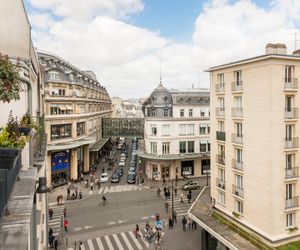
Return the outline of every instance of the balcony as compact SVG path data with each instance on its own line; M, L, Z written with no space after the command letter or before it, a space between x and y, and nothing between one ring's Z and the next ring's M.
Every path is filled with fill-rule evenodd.
M226 139L226 133L221 131L216 131L216 139L220 141L224 141L225 143Z
M285 209L289 209L294 208L299 206L299 197L297 196L295 196L291 198L286 198L285 201Z
M243 162L241 161L235 160L237 159L232 159L232 168L237 169L235 170L243 171Z
M226 189L226 185L225 181L218 178L216 178L216 186L224 190Z
M285 149L293 149L298 148L298 145L299 141L298 137L295 137L291 138L285 138Z
M236 117L241 118L243 117L243 108L239 107L236 107L232 108L232 117Z
M220 84L216 84L216 94L223 93L225 92L225 87L224 83Z
M232 133L232 143L238 144L242 145L243 143L243 138L241 134L238 134Z
M243 82L241 81L235 81L237 82L232 82L232 84L231 88L232 92L242 92L243 90Z
M220 164L221 165L225 166L225 157L218 154L216 156L216 163Z
M225 107L218 107L220 108L216 108L216 116L219 116L224 117L225 115Z
M242 187L237 186L233 184L232 187L232 192L233 194L242 198L244 197L244 192Z
M297 178L299 176L299 172L298 167L295 167L288 169L286 167L285 172L285 177L286 179Z
M287 119L298 119L298 108L285 108L284 113L284 118Z
M298 79L296 78L284 78L284 90L287 91L297 91L298 89Z

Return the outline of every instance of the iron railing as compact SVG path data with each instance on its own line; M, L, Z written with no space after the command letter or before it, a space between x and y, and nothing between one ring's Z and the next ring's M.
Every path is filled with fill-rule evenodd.
M242 146L243 142L243 138L241 134L238 134L232 133L232 143L239 144L241 144Z
M296 78L284 78L284 90L297 90L298 88L298 79Z
M285 108L284 113L284 118L287 119L297 119L298 117L298 108L292 107L294 108Z
M298 137L293 137L291 138L285 138L285 148L288 149L298 148L299 141Z
M241 81L235 81L237 82L232 82L232 89L231 87L232 91L233 92L238 92L243 91L243 82Z
M235 195L243 198L244 196L244 192L243 188L233 184L232 187L232 193Z
M294 208L299 206L299 197L297 196L293 196L295 197L287 198L285 200L285 208L288 209Z
M220 116L224 117L225 115L225 107L219 107L217 108L216 109L216 116Z
M235 160L237 159L232 159L232 168L237 169L235 170L243 171L243 162L241 161Z
M2 217L5 211L9 197L12 191L15 182L21 168L21 151L17 151L17 152L13 159L12 160L12 167L10 168L1 168L0 171L0 218ZM5 156L0 156L0 161L4 159Z
M241 117L242 119L243 115L243 108L241 107L236 107L232 108L232 117Z
M220 164L225 166L225 156L223 156L219 154L217 154L216 157L216 163Z
M225 190L226 189L226 185L225 181L218 178L216 178L216 186L220 188Z
M221 93L225 92L225 88L224 83L222 84L216 84L216 93Z
M295 167L291 168L288 169L287 167L285 170L285 178L288 179L293 178L297 178L299 175L299 171L298 167Z

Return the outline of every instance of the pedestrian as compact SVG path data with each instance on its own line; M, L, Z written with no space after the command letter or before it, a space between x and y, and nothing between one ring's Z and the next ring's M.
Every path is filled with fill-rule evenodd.
M191 195L190 194L191 193L187 194L188 203L192 202L191 201Z
M78 195L78 187L76 187L75 192L75 199L77 199Z
M79 199L82 199L82 192L80 188L79 193Z
M53 235L53 230L54 229L50 228L48 233L49 237L51 235Z
M71 199L70 198L70 188L68 186L67 191L67 200Z
M193 219L192 224L192 228L196 230L197 228L197 224Z
M192 219L190 218L188 218L188 228L191 229L192 229Z
M64 218L66 218L66 206L63 211Z
M99 179L97 183L98 187L98 191L100 188L100 183Z
M91 191L93 191L93 182L91 182L90 185Z
M182 223L183 227L183 231L186 231L186 227L187 221L185 216L183 216Z
M165 208L167 214L168 212L169 204L166 200L165 202Z
M174 209L173 216L173 220L177 225L177 214L175 210Z
M60 202L60 196L58 195L56 199L57 203L58 206Z
M177 188L175 188L174 191L176 198L177 196Z
M64 204L63 203L63 195L61 193L60 198L60 205Z
M58 248L57 249L58 245L58 240L56 238L54 241L54 249L57 250Z
M136 238L141 237L139 228L138 224L136 225L135 234Z
M171 217L169 217L169 221L168 226L169 224L169 229L173 228L173 219L172 221Z
M49 213L50 221L52 219L53 213L53 209L51 208L49 208Z
M165 186L165 182L166 182L164 177L163 180L163 186Z
M182 203L184 203L183 198L183 194L181 192L180 197L180 203L184 204Z
M54 246L55 235L54 237L51 233L51 235L49 235L48 240L50 247L51 248L55 247Z
M64 219L64 228L67 233L68 231L68 229L69 223L67 219Z

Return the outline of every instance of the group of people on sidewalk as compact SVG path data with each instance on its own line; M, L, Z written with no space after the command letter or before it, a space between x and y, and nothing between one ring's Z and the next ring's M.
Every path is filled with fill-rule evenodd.
M193 220L191 218L187 218L184 216L183 215L182 221L183 231L186 231L187 227L189 229L195 229L196 231L197 227L197 223Z

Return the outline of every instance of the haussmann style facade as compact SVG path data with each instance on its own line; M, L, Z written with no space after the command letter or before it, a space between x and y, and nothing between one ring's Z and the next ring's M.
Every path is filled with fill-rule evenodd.
M139 150L138 155L143 159L146 170L146 174L148 178L158 180L164 179L168 180L177 178L188 177L194 177L204 175L209 172L210 158L210 123L209 90L199 90L194 89L185 91L171 90L167 90L161 83L152 93L143 105L143 110L145 118L145 130L144 135L145 145L144 149Z
M44 69L45 77L44 89L45 93L44 99L45 103L45 124L47 136L47 176L48 184L54 186L60 185L71 179L76 180L82 172L88 172L90 168L98 159L101 155L101 150L104 145L109 142L109 138L102 138L101 121L102 117L110 117L111 113L111 100L107 91L97 80L95 74L90 71L84 71L77 68L58 56L44 52L38 52L39 60Z

